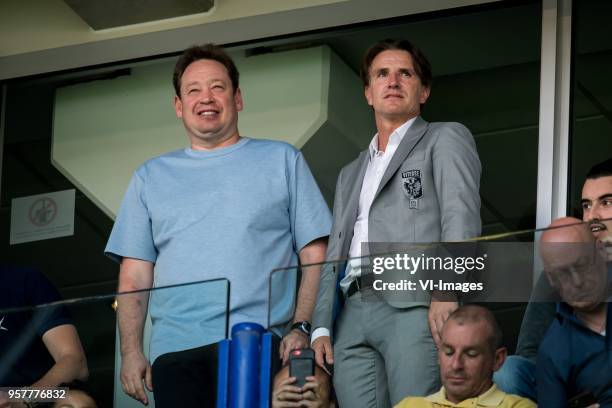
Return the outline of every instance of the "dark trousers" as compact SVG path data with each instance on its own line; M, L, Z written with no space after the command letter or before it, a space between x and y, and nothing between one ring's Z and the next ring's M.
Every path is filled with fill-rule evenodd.
M165 354L157 358L152 367L152 375L154 395L156 408L177 407L215 407L217 383L218 350L217 343L192 349Z

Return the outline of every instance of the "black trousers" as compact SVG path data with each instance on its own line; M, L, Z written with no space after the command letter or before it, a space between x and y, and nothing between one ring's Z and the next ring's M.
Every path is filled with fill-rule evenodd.
M152 375L154 395L156 408L194 407L215 408L217 384L218 350L217 343L192 349L165 354L157 358L152 367Z

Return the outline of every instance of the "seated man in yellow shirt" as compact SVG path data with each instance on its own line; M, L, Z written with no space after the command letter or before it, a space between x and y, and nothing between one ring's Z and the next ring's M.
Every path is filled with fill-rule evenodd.
M537 406L528 399L505 393L497 389L492 380L493 373L501 367L507 355L507 349L501 345L502 333L492 313L484 307L473 305L466 305L459 308L451 314L444 324L442 332L441 345L438 351L442 388L436 393L426 397L407 397L394 408L457 407L472 407L531 408Z

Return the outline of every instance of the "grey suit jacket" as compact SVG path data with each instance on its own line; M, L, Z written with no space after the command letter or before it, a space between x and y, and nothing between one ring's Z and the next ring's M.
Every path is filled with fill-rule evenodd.
M481 231L479 190L481 167L473 136L465 126L451 122L429 123L418 116L406 133L387 168L376 193L369 214L369 242L425 243L432 242L455 241L478 236ZM318 298L313 317L313 327L332 328L332 310L338 276L345 264L333 261L347 259L357 216L360 191L369 160L369 154L367 149L341 170L337 182L333 211L333 223L328 245L326 258L329 263L322 271ZM408 299L428 306L428 299ZM389 302L394 307L407 307L400 302Z

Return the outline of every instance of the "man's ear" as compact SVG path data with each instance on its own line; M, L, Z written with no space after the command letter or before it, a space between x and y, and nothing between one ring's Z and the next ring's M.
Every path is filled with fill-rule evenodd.
M494 371L496 371L500 369L505 361L507 356L507 351L506 347L499 347L495 352Z
M421 104L425 104L428 99L430 95L430 88L428 87L423 86L423 90L422 88L421 93L419 100L420 105Z
M234 100L237 112L238 111L242 111L243 109L243 100L240 88L237 88L235 93L234 94Z
M372 94L371 89L369 85L366 85L364 89L364 94L367 102L369 106L372 106Z
M182 109L183 111L182 103L181 99L177 96L175 94L173 101L173 103L175 111L177 118L182 118Z
M559 290L559 283L557 279L553 276L554 272L549 271L545 269L543 273L544 273L548 282L552 288L557 290L558 292Z

